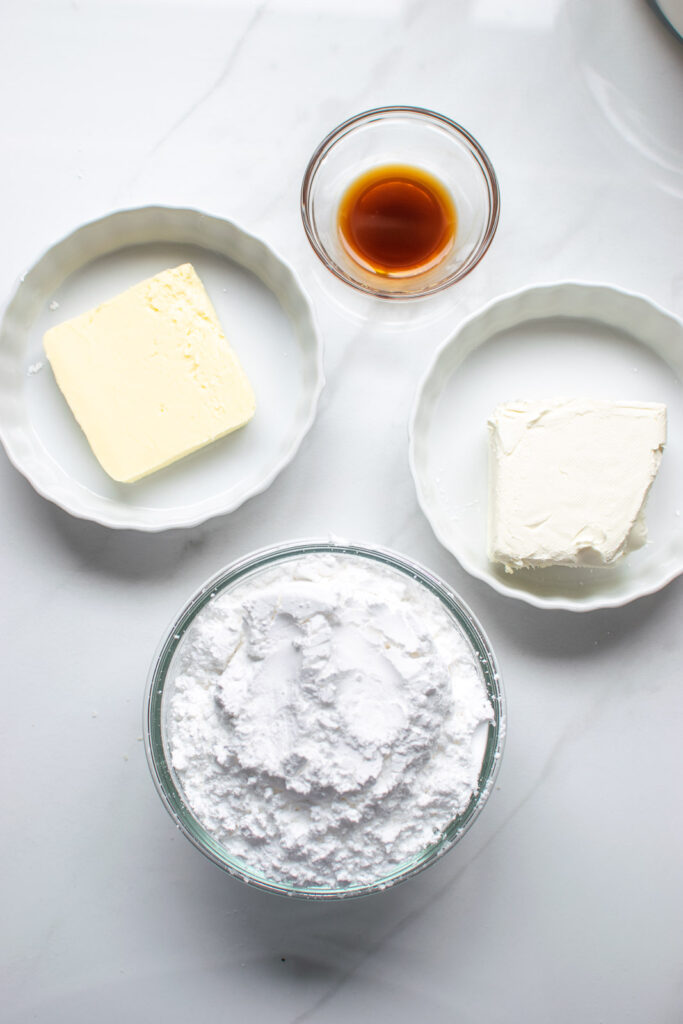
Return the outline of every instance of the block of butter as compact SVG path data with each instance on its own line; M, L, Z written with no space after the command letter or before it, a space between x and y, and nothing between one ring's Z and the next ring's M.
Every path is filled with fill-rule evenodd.
M644 514L647 496L658 470L666 437L666 406L654 403L581 399L511 401L498 406L489 421L489 504L488 557L510 572L525 567L611 565L623 555L643 545L647 537Z
M208 295L192 264L184 264L151 277L90 311L48 330L44 337L44 348L59 387L103 469L116 481L131 483L173 462L245 424L252 418L256 406L253 391L236 355L226 339Z

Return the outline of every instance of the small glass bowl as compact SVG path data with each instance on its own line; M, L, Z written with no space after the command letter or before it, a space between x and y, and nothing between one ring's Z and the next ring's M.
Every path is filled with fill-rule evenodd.
M305 541L261 549L219 571L194 594L171 624L156 652L149 675L145 701L143 731L148 764L159 795L178 828L207 857L230 874L248 884L276 894L314 900L325 900L364 896L382 890L410 878L430 865L454 846L480 813L492 789L499 768L505 732L504 696L496 661L485 634L468 608L447 584L416 563L387 550L319 541ZM378 563L405 575L424 586L439 599L467 641L480 664L482 675L495 716L487 729L486 744L476 789L466 809L451 822L437 841L372 884L352 885L341 888L321 887L296 887L269 879L230 853L204 829L185 802L181 785L172 767L166 731L166 684L172 692L175 655L199 612L217 595L281 562L317 553L352 556Z
M373 109L345 121L325 138L314 153L305 172L301 194L301 215L309 242L325 267L341 280L355 288L378 297L397 299L419 298L443 290L467 275L479 262L491 244L499 220L500 198L497 180L491 162L480 145L466 130L445 116L422 108L397 106ZM451 194L455 203L458 221L454 245L441 262L429 270L413 276L392 278L386 274L367 270L355 262L344 249L339 238L337 224L339 204L348 187L360 176L372 168L390 164L410 165L427 171L440 180Z

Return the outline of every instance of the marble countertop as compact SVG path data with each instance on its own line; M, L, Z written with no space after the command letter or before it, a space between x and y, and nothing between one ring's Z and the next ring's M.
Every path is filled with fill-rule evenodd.
M435 350L465 317L492 298L528 284L566 279L610 283L648 296L680 317L683 312L682 218L683 138L680 121L683 47L644 0L263 0L177 0L5 0L1 43L2 125L0 290L7 295L17 277L54 239L114 208L153 202L193 206L230 217L266 239L296 267L313 301L324 341L327 383L316 424L293 461L270 488L234 513L191 530L145 535L79 522L45 500L0 456L2 573L3 953L3 1022L184 1021L193 1016L230 1021L335 1024L357 1021L553 1024L675 1024L682 1014L683 824L679 810L683 765L682 580L623 608L584 614L545 612L503 597L465 573L436 540L419 508L408 464L406 424L416 385ZM160 635L183 600L220 565L266 543L330 533L396 548L438 572L460 592L486 627L506 678L509 735L498 783L484 813L454 851L426 873L381 896L332 906L288 901L248 889L202 858L174 828L151 783L140 739L145 675ZM454 118L482 141L500 177L503 216L491 251L433 315L401 326L375 315L365 320L344 307L308 248L299 218L298 193L307 158L326 132L359 110L393 102L430 107Z

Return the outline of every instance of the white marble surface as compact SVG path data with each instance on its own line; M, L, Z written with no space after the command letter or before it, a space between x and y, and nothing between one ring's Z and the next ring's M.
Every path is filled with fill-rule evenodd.
M682 580L623 609L589 614L544 613L500 596L467 576L437 542L419 511L407 462L406 422L416 382L435 348L467 314L492 297L529 283L569 278L612 283L645 294L680 316L683 312L681 79L683 48L642 0L271 0L262 3L144 0L4 0L0 47L2 159L0 285L3 294L42 249L80 223L120 206L152 202L194 205L234 218L272 243L297 267L312 296L326 344L327 385L317 422L296 459L271 488L235 513L195 530L154 535L115 532L73 519L45 501L0 457L2 545L3 1022L182 1021L189 1019L328 1024L356 1021L558 1024L674 1024L682 1019L683 830L680 793L683 765ZM157 639L182 600L218 566L265 543L330 532L397 548L440 573L459 590L485 624L501 662L509 699L509 735L499 783L482 817L450 856L411 883L370 900L327 906L286 901L248 890L202 858L174 829L150 781L140 740L143 682ZM454 117L482 140L500 176L503 214L494 246L476 272L413 323L386 324L378 307L345 313L307 248L298 213L298 186L310 150L340 119L385 102L426 105Z

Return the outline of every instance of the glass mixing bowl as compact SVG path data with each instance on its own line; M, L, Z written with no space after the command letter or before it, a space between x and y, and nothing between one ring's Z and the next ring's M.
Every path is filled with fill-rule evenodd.
M171 624L156 652L149 675L145 706L143 731L149 767L158 792L170 815L187 838L212 861L241 881L280 895L312 899L334 899L364 896L406 880L429 866L454 846L480 813L490 794L499 767L505 731L504 697L495 658L483 631L470 611L448 585L415 562L387 550L347 544L311 541L292 543L260 550L224 568L205 583L190 599ZM476 657L494 714L493 720L486 727L486 740L477 786L464 812L451 821L438 840L388 874L368 884L339 887L296 887L267 878L230 853L228 849L214 839L198 821L185 800L181 784L171 764L166 724L169 694L172 688L176 655L188 630L201 610L218 595L284 561L315 554L350 556L378 563L417 582L438 598Z
M304 227L311 246L326 268L339 279L359 290L378 297L396 299L419 298L445 289L465 276L477 265L491 244L499 220L500 194L492 164L481 146L465 129L445 116L425 109L406 106L375 108L343 122L323 140L314 153L305 172L301 194L301 211ZM372 168L396 164L407 165L426 171L438 179L453 197L457 214L457 227L453 247L435 267L414 276L395 278L365 269L348 255L340 240L337 223L340 201L351 184Z

